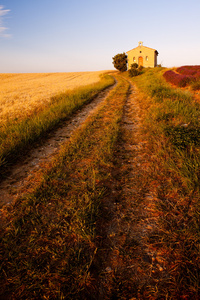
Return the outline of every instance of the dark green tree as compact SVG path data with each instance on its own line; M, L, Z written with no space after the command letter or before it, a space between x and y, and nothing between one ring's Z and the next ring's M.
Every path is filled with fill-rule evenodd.
M127 55L124 53L120 53L122 54L118 54L113 57L113 63L115 68L121 72L123 72L127 70Z

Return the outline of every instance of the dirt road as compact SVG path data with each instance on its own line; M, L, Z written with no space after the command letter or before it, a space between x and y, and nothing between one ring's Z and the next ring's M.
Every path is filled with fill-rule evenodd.
M147 299L147 294L157 296L156 287L160 279L167 276L166 269L166 261L162 254L151 244L151 239L157 231L157 212L155 207L156 199L149 187L149 175L148 162L150 158L145 150L146 142L141 134L141 126L140 122L141 112L138 102L138 93L136 88L130 82L130 92L124 110L124 114L121 126L121 141L116 150L116 167L113 175L116 180L112 184L112 194L104 200L104 211L102 215L107 217L102 219L99 225L99 234L102 238L99 245L98 257L96 261L97 266L102 262L101 269L97 281L98 288L97 299Z
M124 113L121 125L121 139L116 149L115 158L115 167L113 170L113 180L110 184L110 191L112 192L103 199L102 212L101 217L97 225L97 234L96 245L98 250L90 271L92 279L94 277L94 294L87 299L151 299L146 297L150 295L156 299L157 295L157 287L161 278L167 278L167 264L166 260L152 241L158 229L157 221L158 217L156 207L156 198L149 188L150 178L149 162L150 158L148 153L145 148L146 144L144 137L141 133L141 122L142 112L138 101L139 97L137 90L130 82L130 89L124 109ZM99 95L92 103L88 105L74 116L71 120L66 122L63 126L46 139L44 144L33 150L25 160L17 165L13 166L9 176L2 182L0 186L3 203L8 203L12 201L19 195L31 189L37 179L37 174L45 167L45 163L50 161L61 146L70 136L105 99L111 88L99 94Z

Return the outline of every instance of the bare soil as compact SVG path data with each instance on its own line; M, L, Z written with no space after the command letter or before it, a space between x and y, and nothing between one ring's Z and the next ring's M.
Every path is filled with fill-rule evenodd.
M47 135L45 139L37 145L34 145L33 149L29 151L27 155L21 157L17 163L11 166L6 174L4 179L0 183L0 207L6 204L8 205L20 195L31 190L34 186L39 177L38 175L42 170L45 166L45 164L50 162L58 151L59 151L63 143L65 143L79 126L81 126L88 116L95 112L95 111L107 97L109 93L113 88L113 86L99 93L99 95L95 99L85 106L80 110L70 119L62 123L62 126L58 128Z

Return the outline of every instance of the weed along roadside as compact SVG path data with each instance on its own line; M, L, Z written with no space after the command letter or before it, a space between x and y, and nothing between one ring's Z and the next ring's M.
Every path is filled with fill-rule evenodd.
M59 126L44 136L46 138L40 139L39 143L32 146L27 155L23 155L19 161L11 166L9 168L8 172L4 174L4 179L0 183L0 191L1 195L0 202L0 209L3 205L8 204L16 199L19 195L23 195L30 192L35 186L35 181L38 185L38 180L40 180L40 173L45 167L45 163L50 164L49 163L58 152L62 146L71 136L76 129L82 125L89 115L95 112L95 111L105 100L108 95L115 85L114 85L98 93L98 95L91 101L86 104L80 109L76 111L73 115L60 123Z
M101 200L109 191L108 183L111 178L113 151L119 132L119 126L129 85L124 79L116 77L119 83L96 114L91 116L62 149L58 156L44 172L42 181L30 195L20 198L13 204L3 210L1 217L1 271L1 297L20 299L73 299L86 298L93 294L93 278L90 272L96 254L98 250L95 243L96 235L96 223L101 213Z
M134 77L133 81L137 86L140 93L139 104L142 113L141 120L141 133L146 141L145 150L148 156L148 180L150 200L153 199L154 204L150 206L153 216L157 216L155 229L148 238L147 245L158 257L154 255L151 260L152 275L151 280L142 287L143 293L141 299L184 299L199 299L200 294L199 285L200 258L199 251L200 216L199 173L200 160L199 153L199 125L200 108L199 104L195 99L192 93L185 89L174 88L165 82L163 75L166 69L160 68L146 70L142 76ZM155 273L153 267L156 260L162 270L158 277L159 267Z

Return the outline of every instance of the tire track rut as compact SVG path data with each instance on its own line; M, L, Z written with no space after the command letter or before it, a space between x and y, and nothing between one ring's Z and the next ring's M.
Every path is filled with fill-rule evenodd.
M124 109L124 115L121 124L121 139L116 150L116 168L113 173L115 181L111 185L112 194L104 200L104 215L99 226L102 239L100 243L99 258L97 258L97 265L100 269L97 281L98 299L146 299L145 294L157 297L156 287L159 281L168 276L166 269L166 260L160 252L154 246L150 239L155 235L158 229L158 214L156 208L156 197L151 191L149 184L150 180L149 160L151 159L145 149L146 142L141 133L141 111L137 99L138 95L137 90L133 84L129 81L130 85L130 89ZM101 267L99 267L99 261L101 261Z
M4 179L0 183L0 208L4 205L8 205L20 195L22 195L25 191L27 186L31 185L31 181L33 181L36 176L36 173L40 172L44 167L45 163L49 162L55 155L59 150L63 144L67 141L76 129L80 127L89 116L95 112L108 96L110 92L114 87L116 83L114 85L100 92L91 102L80 109L69 119L63 122L61 126L57 129L48 133L46 137L43 142L39 144L31 150L29 152L25 157L19 159L19 161L9 168L9 170Z

